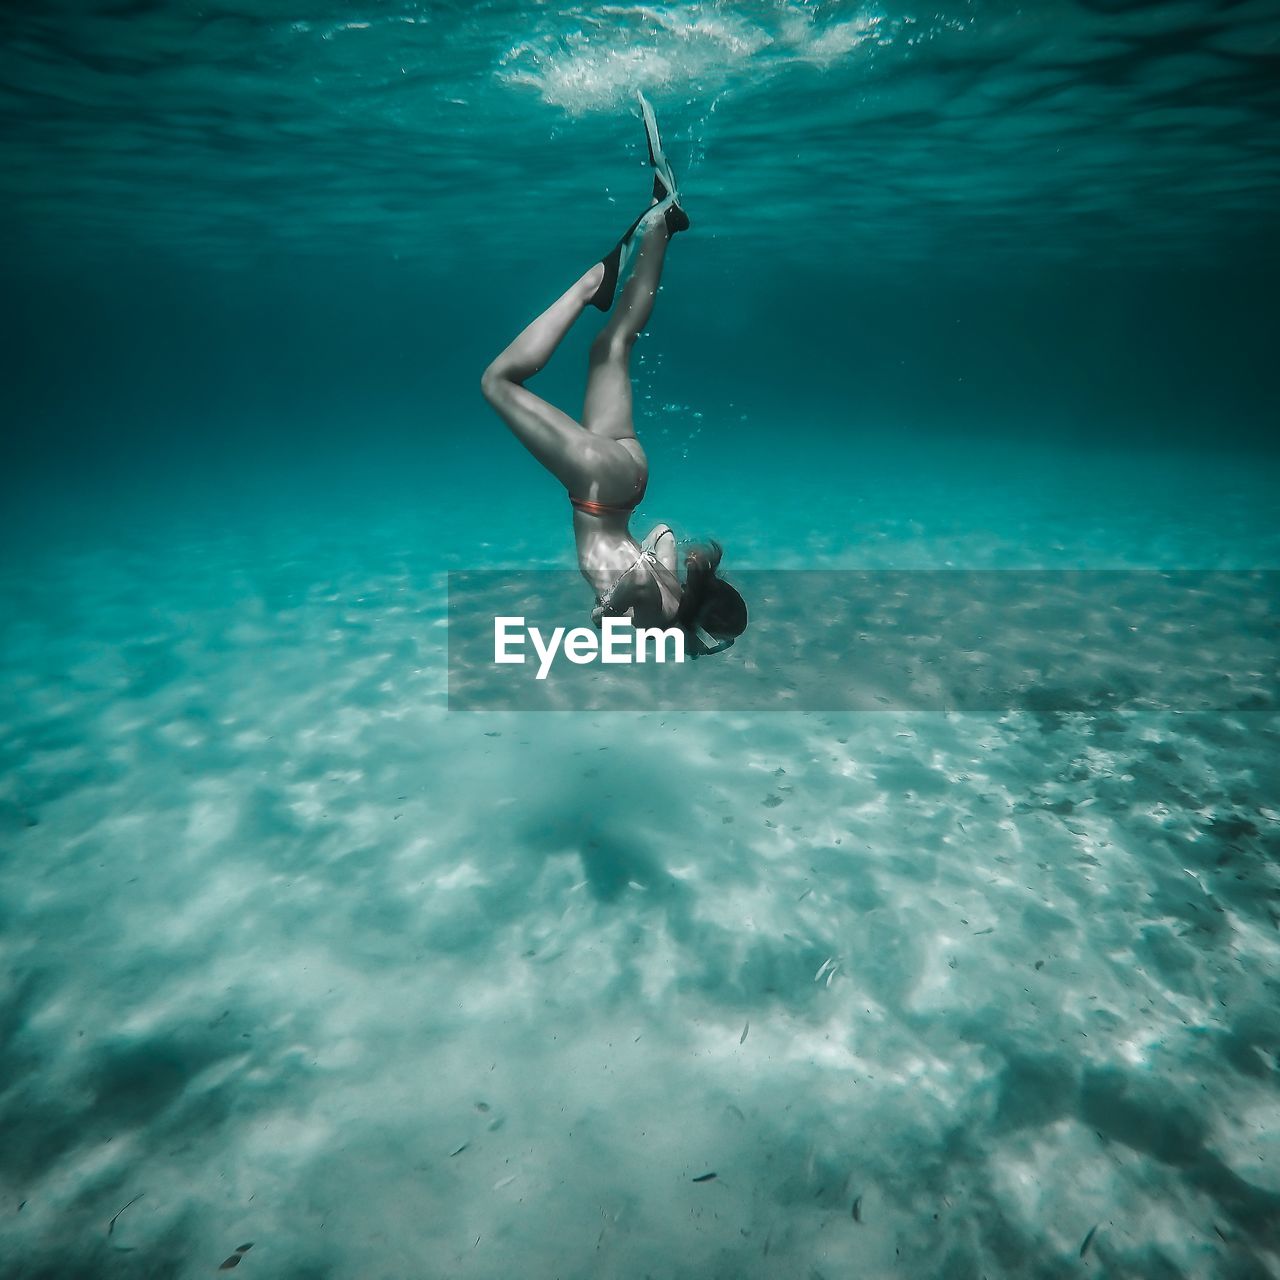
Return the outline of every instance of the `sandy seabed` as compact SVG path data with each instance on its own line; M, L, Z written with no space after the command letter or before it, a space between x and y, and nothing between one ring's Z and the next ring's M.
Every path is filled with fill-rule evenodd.
M0 754L0 992L0 1276L203 1276L246 1245L236 1274L281 1277L975 1277L1280 1275L1280 719L1274 710L826 714L457 714L446 707L444 571L464 561L437 552L464 513L403 517L317 527L286 511L266 531L163 529L99 545L67 543L5 562ZM891 520L889 497L863 514L861 563L1001 566L1032 544L1076 564L1097 552L1087 515L1054 528L1044 502L978 534L964 511ZM1199 566L1229 562L1232 532L1170 504L1166 520L1127 511L1128 542L1110 522L1106 564L1151 564L1211 546ZM799 536L806 564L851 563L837 535ZM757 566L772 558L744 510L733 548ZM503 542L503 562L536 561L542 530ZM1237 542L1237 564L1276 564L1274 541Z

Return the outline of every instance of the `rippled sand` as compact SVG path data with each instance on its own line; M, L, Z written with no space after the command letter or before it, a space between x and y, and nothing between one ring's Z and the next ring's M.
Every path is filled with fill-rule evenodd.
M282 1276L985 1276L1278 1274L1280 1127L1276 1101L1280 956L1280 723L1270 710L1194 714L1012 710L987 714L466 714L446 711L444 572L462 553L439 554L462 506L427 516L392 510L380 522L291 516L196 534L178 523L9 558L4 567L0 904L4 969L0 1169L3 1276L203 1275L248 1241L242 1274ZM940 517L922 511L918 534L870 516L864 543L903 565L947 539ZM745 510L725 516L739 563L770 563ZM1041 516L1031 545L1089 548L1081 523ZM1010 533L967 534L970 566L1009 560ZM1103 560L1150 565L1150 543L1113 536ZM1148 514L1150 539L1212 536ZM513 541L493 561L534 555ZM1238 565L1265 552L1239 541Z

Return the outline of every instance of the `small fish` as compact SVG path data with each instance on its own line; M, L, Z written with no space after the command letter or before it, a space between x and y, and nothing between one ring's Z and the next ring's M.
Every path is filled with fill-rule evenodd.
M1034 968L1038 971L1043 968L1045 961L1042 959L1035 962Z
M851 1213L852 1218L854 1222L862 1223L862 1197L858 1195L853 1202Z
M703 1183L708 1182L717 1178L717 1173L713 1171L697 1176L691 1180L695 1183Z
M465 1142L449 1153L450 1157L451 1158L466 1150L470 1143Z
M142 1198L145 1193L140 1193L132 1199L110 1220L108 1232L109 1236L113 1234L115 1222L125 1210L138 1200Z
M496 1182L493 1188L495 1190L499 1190L507 1186L515 1180L516 1175L508 1175L508 1176Z
M834 963L833 958L827 958L823 963L815 975L814 982L820 981L826 972Z
M223 1271L232 1269L240 1264L244 1255L237 1253L233 1253L219 1265L218 1270Z
M238 1245L235 1251L236 1253L241 1254L247 1253L253 1246L253 1241L239 1246Z
M799 897L796 901L803 901L812 892L812 888L807 888Z
M750 1025L749 1020L745 1024L740 1037L740 1045L746 1041Z
M993 926L987 928L976 932L973 936L983 936L994 932Z
M1084 1239L1079 1251L1079 1257L1084 1258L1090 1247L1093 1241L1099 1225L1095 1224L1089 1231Z

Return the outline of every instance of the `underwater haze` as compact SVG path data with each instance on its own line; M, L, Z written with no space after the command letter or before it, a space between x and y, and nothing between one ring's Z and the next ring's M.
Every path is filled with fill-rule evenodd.
M0 16L0 1280L237 1275L279 1278L1000 1278L1280 1276L1280 721L1278 717L1280 6L1272 0L891 4L750 0L642 5L535 2L318 4L44 0ZM635 423L652 471L635 526L719 539L753 616L737 646L674 677L706 692L645 710L477 709L452 695L485 675L450 649L450 575L577 569L568 501L480 397L480 373L517 332L601 258L647 203L652 181L635 91L653 101L692 227L672 240L653 320L634 352ZM963 666L986 639L1021 680L1051 639L1078 682L966 707L880 697L878 711L824 699L817 655L873 632L881 602ZM531 388L577 416L597 312L588 310ZM1097 632L1143 635L1117 688L1085 645ZM801 569L851 584L839 607L796 604ZM960 571L997 584L980 604ZM757 570L785 586L749 593Z

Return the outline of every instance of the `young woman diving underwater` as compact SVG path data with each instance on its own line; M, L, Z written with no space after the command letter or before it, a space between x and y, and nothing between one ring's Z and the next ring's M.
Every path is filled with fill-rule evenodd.
M598 627L603 616L629 616L637 627L681 627L688 656L699 656L727 649L747 626L747 608L737 590L716 576L722 553L718 543L691 547L685 556L683 585L678 577L676 539L669 526L660 523L639 543L630 532L628 519L645 494L649 466L632 421L631 350L651 315L670 237L689 227L670 165L663 151L653 110L642 94L637 94L646 130L650 162L654 172L652 202L604 259L596 264L512 341L486 370L481 381L485 398L535 458L564 485L570 497L580 570L597 594L592 620ZM533 393L523 384L546 364L567 332L588 305L609 312L619 280L634 253L635 266L622 288L618 304L592 344L581 424Z

